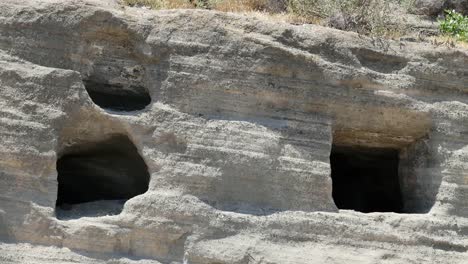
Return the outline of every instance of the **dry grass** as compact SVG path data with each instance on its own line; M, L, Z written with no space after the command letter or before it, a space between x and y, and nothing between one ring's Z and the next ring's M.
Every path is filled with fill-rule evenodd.
M123 3L130 6L146 6L155 9L178 9L197 8L212 9L225 12L247 12L263 10L267 9L269 0L123 0Z
M291 12L273 13L266 12L262 11L249 11L247 12L243 12L249 15L251 15L261 19L264 20L275 22L285 22L297 25L308 24L321 24L323 21L323 19L319 17L306 17L300 16Z
M210 8L221 11L228 12L250 12L260 10L264 10L269 1L266 0L220 0L216 1L212 1L210 2L211 4Z
M392 39L396 39L409 33L408 28L402 20L402 18L412 7L415 0L121 0L125 4L131 6L146 6L155 9L181 9L194 8L209 9L227 12L231 12L244 13L258 17L265 20L288 22L294 24L318 24L335 28L347 31L353 31L361 34ZM450 40L444 41L450 43L455 42L455 45L465 48L466 44Z
M149 7L153 9L177 9L194 8L196 7L190 1L184 0L123 0L123 3L130 6L145 6Z
M275 20L279 20L297 24L314 23L334 27L339 29L358 32L364 34L378 36L384 36L399 34L398 32L402 30L399 26L397 19L400 15L401 10L406 9L403 5L401 1L413 1L411 0L122 0L125 4L133 6L147 6L156 9L187 8L195 8L212 9L227 12L247 12L265 18L269 16Z
M122 0L123 4L130 6L145 6L154 9L189 9L196 8L209 9L227 12L243 13L255 16L265 20L286 22L294 24L318 24L323 20L318 16L305 16L288 9L286 4L284 4L285 9L280 12L273 12L269 7L270 1L277 1L280 3L285 3L290 0Z
M442 36L437 36L429 38L430 42L435 46L445 46L451 48L455 48L468 49L468 42L461 41L452 36L440 35Z

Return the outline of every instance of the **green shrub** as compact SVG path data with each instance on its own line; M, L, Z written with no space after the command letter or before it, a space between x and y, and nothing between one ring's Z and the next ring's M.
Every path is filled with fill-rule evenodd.
M461 14L453 10L446 10L445 12L446 14L444 19L439 21L440 25L439 26L441 32L456 38L457 39L463 41L468 41L468 16L464 16Z

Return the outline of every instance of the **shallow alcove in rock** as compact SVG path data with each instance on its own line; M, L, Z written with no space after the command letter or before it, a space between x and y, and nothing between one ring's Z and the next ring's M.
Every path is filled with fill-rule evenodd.
M114 85L92 81L85 81L85 86L87 91L93 102L102 108L117 111L133 111L142 110L151 103L151 98L146 88L139 86L132 86L128 88L118 85Z
M398 172L399 160L399 152L395 149L377 148L347 147L333 146L330 158L332 172L333 190L332 194L336 205L340 209L350 209L362 212L402 212L403 204Z
M69 215L84 216L96 216L108 214L119 214L125 201L147 191L150 177L147 166L135 147L128 137L123 135L115 135L100 142L82 144L73 146L65 150L64 154L57 160L58 182L58 193L56 205L58 217ZM82 210L78 214L72 210Z

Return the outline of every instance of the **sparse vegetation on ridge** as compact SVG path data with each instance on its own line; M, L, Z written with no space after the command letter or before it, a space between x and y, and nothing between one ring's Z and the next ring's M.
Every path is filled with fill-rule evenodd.
M415 0L122 0L124 4L131 6L146 6L153 9L164 9L193 8L208 9L229 12L254 13L256 16L298 24L318 24L348 31L352 31L371 36L390 38L397 38L411 34L421 36L417 25L415 30L406 22L407 15L414 7ZM446 35L454 38L455 42L467 39L467 18L451 10L444 21L440 21L440 31ZM429 36L437 35L437 28Z
M389 36L402 35L405 30L403 25L399 20L400 14L406 12L412 5L413 0L297 0L122 0L126 5L133 6L145 6L156 9L195 8L210 9L228 12L250 12L265 13L278 19L297 24L314 23L329 26L344 30L353 31L368 35L379 36Z

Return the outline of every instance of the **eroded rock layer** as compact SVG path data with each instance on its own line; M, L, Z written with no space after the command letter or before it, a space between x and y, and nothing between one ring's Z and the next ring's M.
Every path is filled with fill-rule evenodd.
M0 263L293 263L465 263L468 256L468 162L468 51L441 46L375 39L312 25L297 26L261 20L247 16L199 10L158 11L121 7L111 1L7 0L1 2L0 15L0 240ZM343 178L366 169L365 184L352 180L341 186L345 195L350 195L352 210L339 210L333 199L333 172L330 163L331 149L346 149L352 164L341 164ZM125 194L120 196L97 196L112 199L79 203L67 192L70 204L64 202L57 169L72 151L85 157L65 168L68 188L79 188L78 193L99 192ZM389 166L396 178L389 183L395 191L381 190L389 199L379 196L381 172L372 168ZM391 206L372 205L372 213L357 212L366 197L377 197ZM142 180L133 188L129 166L141 175L150 174L149 183ZM102 152L93 149L117 137L125 140ZM388 150L394 162L386 163L377 158ZM366 155L375 155L370 159L376 166L367 166ZM102 153L111 158L97 158ZM82 182L91 177L99 180Z

